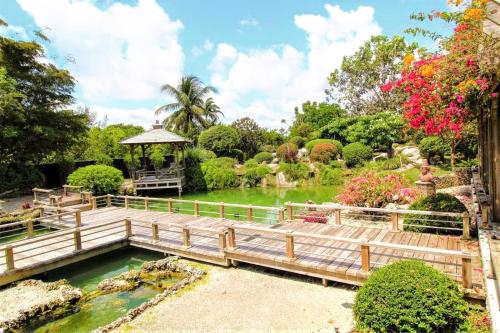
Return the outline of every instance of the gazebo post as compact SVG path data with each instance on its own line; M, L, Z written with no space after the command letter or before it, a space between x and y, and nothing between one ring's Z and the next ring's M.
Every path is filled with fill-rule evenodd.
M185 167L185 152L184 147L185 149L184 145L181 146L182 162L182 166Z
M145 151L145 145L143 144L139 145L141 146L142 154L142 167L145 171L146 170L146 166Z
M135 156L135 147L137 147L133 144L130 145L131 164L131 169L130 171L132 180L135 180L136 177L135 172L134 158Z

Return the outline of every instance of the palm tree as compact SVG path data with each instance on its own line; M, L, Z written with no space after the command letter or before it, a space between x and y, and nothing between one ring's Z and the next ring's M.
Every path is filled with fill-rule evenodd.
M217 119L217 114L221 113L217 105L213 102L212 98L204 99L208 94L218 92L213 86L204 86L198 77L190 75L181 78L180 82L176 87L166 84L161 87L162 92L166 92L169 95L174 98L174 102L159 107L155 112L157 115L166 112L172 112L164 121L165 126L168 128L181 131L184 133L190 133L194 130L201 127L204 128L208 127L210 123Z
M219 107L214 101L212 97L208 98L207 98L204 104L205 116L206 119L209 123L209 125L213 125L217 123L219 116L219 114L223 116L223 114Z

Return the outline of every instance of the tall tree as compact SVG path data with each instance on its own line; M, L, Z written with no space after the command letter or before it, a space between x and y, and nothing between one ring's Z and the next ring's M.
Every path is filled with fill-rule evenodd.
M237 130L241 137L241 149L248 157L252 157L259 152L260 148L263 144L263 130L252 118L248 117L244 117L237 120L230 125Z
M336 69L330 75L329 79L330 87L327 91L328 100L340 103L352 114L371 114L383 111L401 111L405 93L398 89L394 89L389 93L385 94L380 91L380 87L387 83L396 79L403 68L403 60L406 55L411 55L417 47L416 43L407 45L403 37L395 36L391 39L385 36L374 36L369 40L353 55L344 57L340 70Z
M207 128L211 124L217 120L220 111L214 102L206 100L207 96L211 93L215 93L216 89L211 86L205 86L198 77L190 75L182 77L180 83L175 87L167 83L161 87L161 90L173 98L174 102L162 106L156 110L156 114L160 114L166 112L172 112L164 121L165 127L187 134L198 132L200 128Z

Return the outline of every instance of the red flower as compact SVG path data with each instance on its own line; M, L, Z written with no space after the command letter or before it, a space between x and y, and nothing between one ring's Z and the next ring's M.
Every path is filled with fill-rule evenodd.
M393 84L390 82L389 82L381 86L380 87L381 91L385 93L386 93L390 92L393 88Z

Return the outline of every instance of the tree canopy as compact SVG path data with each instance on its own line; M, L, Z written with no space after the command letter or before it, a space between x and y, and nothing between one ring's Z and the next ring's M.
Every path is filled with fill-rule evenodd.
M233 122L231 126L236 129L239 134L241 138L241 144L240 149L249 157L254 156L258 152L263 143L263 131L261 127L256 123L256 121L249 117L245 117L237 120Z

